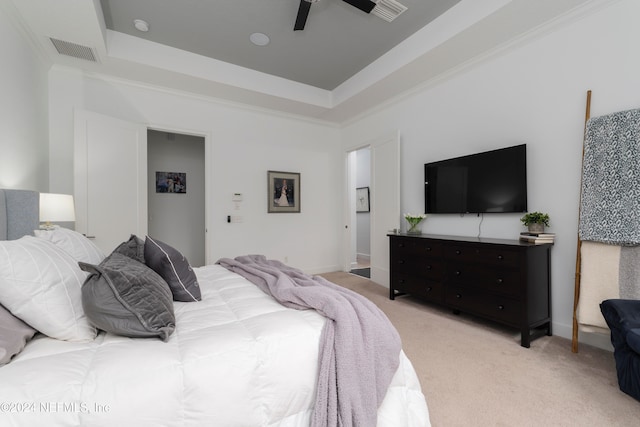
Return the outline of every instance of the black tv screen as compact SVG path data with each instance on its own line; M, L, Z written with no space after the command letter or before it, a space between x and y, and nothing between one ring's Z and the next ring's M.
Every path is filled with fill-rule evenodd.
M527 212L526 144L516 146L499 149L425 164L425 213L468 213Z

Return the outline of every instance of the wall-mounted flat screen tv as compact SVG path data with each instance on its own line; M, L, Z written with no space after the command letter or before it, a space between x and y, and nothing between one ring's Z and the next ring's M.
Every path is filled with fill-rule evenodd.
M526 144L514 146L435 162L424 164L425 182L425 213L492 213L527 212Z

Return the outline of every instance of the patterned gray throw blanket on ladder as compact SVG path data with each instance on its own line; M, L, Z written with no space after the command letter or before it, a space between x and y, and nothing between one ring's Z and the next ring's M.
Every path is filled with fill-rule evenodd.
M622 245L640 245L640 108L592 118L586 124L583 167L582 193L579 226L580 240Z

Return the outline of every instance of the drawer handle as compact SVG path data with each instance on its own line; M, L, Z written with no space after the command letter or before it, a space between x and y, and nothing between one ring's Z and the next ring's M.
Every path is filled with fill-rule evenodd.
M462 295L460 294L456 294L456 298L458 299L462 298Z
M428 286L430 287L427 287L426 291L429 292L433 291L432 290L432 287Z
M432 248L430 247L426 247L426 251L428 251L428 252L432 250Z
M496 281L496 283L500 285L501 284L503 283L503 279L502 278L498 278Z
M399 282L399 283L404 284L405 282L405 280L404 279L400 279Z
M497 259L498 257L498 260L503 260L503 256L502 255L498 255Z
M455 273L453 273L457 276L460 276L461 274L461 272L459 271L455 271Z
M426 268L427 270L431 270L432 268L432 266L431 265L427 265Z
M456 255L460 255L461 253L461 251L459 250L457 250L455 251Z
M406 262L403 260L399 260L398 262L399 264L403 264Z
M504 306L502 305L498 305L498 309L500 310L504 310Z
M399 243L398 246L399 247L401 248L405 246L404 245L403 243Z

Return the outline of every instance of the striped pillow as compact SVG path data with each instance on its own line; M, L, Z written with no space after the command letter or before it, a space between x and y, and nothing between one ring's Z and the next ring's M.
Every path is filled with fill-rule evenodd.
M163 242L153 238L146 236L144 251L144 256L146 264L164 279L168 283L173 295L175 301L189 302L201 300L201 293L196 276L188 261L178 250Z

